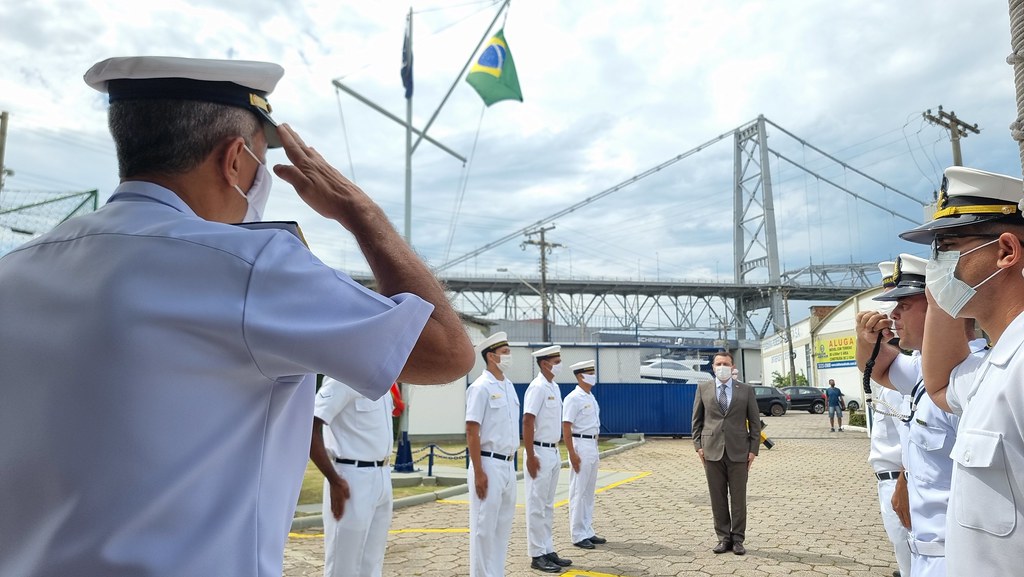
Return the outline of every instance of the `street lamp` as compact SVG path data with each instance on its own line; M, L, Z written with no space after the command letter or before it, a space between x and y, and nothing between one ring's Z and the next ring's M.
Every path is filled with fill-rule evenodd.
M499 272L505 272L510 274L523 284L529 288L540 297L541 301L542 327L542 342L551 342L549 327L549 311L548 300L544 290L540 290L535 287L517 274L512 272L505 267L495 269ZM542 289L544 288L542 283Z

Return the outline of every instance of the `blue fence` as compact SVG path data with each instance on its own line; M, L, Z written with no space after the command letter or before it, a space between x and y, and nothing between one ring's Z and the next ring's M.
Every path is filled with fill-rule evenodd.
M647 435L688 436L692 434L692 414L696 385L675 383L599 383L591 390L600 405L601 435L619 435L629 433L642 433ZM559 384L563 398L577 386L573 384ZM515 388L521 403L528 384L515 384Z

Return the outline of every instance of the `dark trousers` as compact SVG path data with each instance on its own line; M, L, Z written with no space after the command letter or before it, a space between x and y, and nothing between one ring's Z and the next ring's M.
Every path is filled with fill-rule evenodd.
M748 475L746 462L734 462L724 458L718 461L705 461L705 469L709 490L716 534L720 541L739 543L744 541L746 522L746 490Z

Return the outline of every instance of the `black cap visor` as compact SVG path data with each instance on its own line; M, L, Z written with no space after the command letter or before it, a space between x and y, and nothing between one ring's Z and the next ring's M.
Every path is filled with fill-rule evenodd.
M1012 217L1019 221L1020 217L1016 215L990 214L964 214L945 217L930 221L910 230L899 234L900 239L919 244L930 244L936 235L946 231Z
M907 285L895 288L873 298L872 301L890 302L899 300L901 298L915 295L924 294L925 289L923 280L918 287L916 282L912 285Z

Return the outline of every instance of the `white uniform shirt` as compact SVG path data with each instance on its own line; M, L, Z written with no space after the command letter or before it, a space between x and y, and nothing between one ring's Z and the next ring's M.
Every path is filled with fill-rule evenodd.
M958 436L951 455L955 462L947 523L946 553L949 575L1019 575L1024 539L1024 386L1024 350L1024 313L1011 322L999 340L981 361L972 356L952 371L946 399L952 410L961 415Z
M899 471L902 466L902 449L901 434L902 424L895 417L882 413L877 407L872 413L872 425L869 456L868 460L874 472L878 473L885 472ZM898 411L904 402L904 396L896 391L873 384L873 397L877 400L882 401Z
M393 400L391 394L387 394L376 400L368 399L343 383L330 378L325 378L315 398L314 416L325 422L331 434L324 436L326 450L331 457L364 461L380 461L390 459L393 443Z
M921 378L922 373L921 366L921 357L919 351L914 351L910 356L901 354L896 357L890 366L888 373L890 381L897 391L904 395L910 395L913 388Z
M0 574L207 575L281 575L284 545L307 461L315 384L309 373L321 372L349 383L371 398L385 394L403 366L433 307L413 295L390 299L370 292L318 260L291 234L278 230L253 231L201 219L173 192L149 183L125 182L99 211L72 219L0 259L0 377L3 381L0 427Z
M572 423L571 432L575 434L594 435L599 435L600 427L599 406L593 394L585 391L579 385L567 395L563 401L562 421Z
M559 386L547 380L543 374L538 374L525 391L523 413L535 415L535 424L534 441L548 443L557 443L561 437L561 424L562 402Z
M497 380L489 371L485 370L466 390L466 421L480 423L480 451L487 451L507 456L513 455L519 447L519 431L520 403L512 383L507 378L501 381Z

